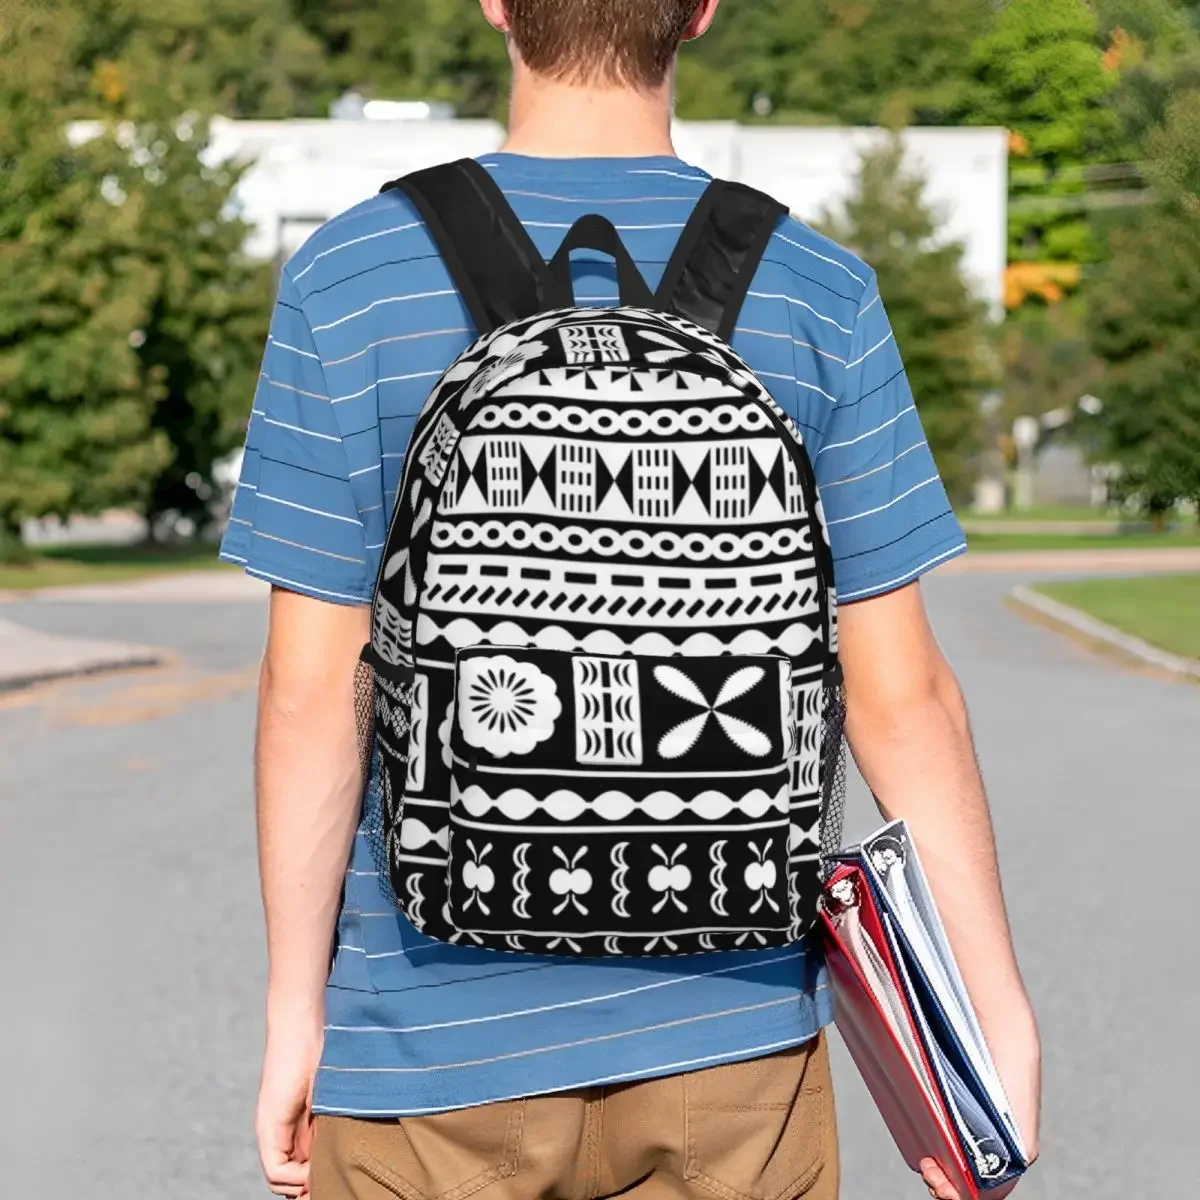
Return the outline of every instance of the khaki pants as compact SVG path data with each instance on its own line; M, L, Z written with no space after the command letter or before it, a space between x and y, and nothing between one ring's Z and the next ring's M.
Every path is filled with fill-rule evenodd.
M506 1102L442 1114L388 1121L318 1117L311 1171L312 1200L467 1200L595 1200L619 1195L636 1200L836 1200L838 1189L837 1139L827 1045L822 1036L807 1045L768 1057L663 1079Z

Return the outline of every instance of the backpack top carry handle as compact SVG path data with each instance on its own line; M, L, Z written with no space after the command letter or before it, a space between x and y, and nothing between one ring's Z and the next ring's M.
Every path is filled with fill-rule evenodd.
M619 289L619 302L622 306L652 309L657 307L656 300L612 223L604 217L593 214L582 217L572 226L549 265L551 280L551 300L553 308L570 308L576 305L572 281L570 255L573 249L586 248L597 250L612 257L616 264Z

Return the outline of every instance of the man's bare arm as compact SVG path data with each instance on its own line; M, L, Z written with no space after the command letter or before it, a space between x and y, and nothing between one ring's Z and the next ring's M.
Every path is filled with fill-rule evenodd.
M992 825L961 690L929 627L919 586L914 584L890 594L843 607L840 613L841 655L847 690L847 733L857 765L887 818L904 818L913 833L963 975L1030 1151L1036 1150L1040 1078L1039 1050L1036 1024L1017 965L1001 890Z
M320 1053L323 1024L323 992L328 974L342 886L358 818L362 785L353 690L355 663L369 630L369 608L339 606L278 589L272 593L267 647L261 671L256 768L260 872L268 941L267 1039L257 1124L260 1152L269 1182L278 1194L302 1195L307 1181L310 1090Z

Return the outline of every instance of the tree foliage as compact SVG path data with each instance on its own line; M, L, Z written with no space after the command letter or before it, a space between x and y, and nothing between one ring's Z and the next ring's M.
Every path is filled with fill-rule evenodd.
M1109 259L1091 289L1093 345L1107 365L1102 422L1110 455L1122 468L1119 490L1153 513L1165 512L1183 499L1200 500L1200 340L1196 329L1200 310L1200 88L1181 93L1168 107L1165 123L1149 136L1147 172L1158 202L1127 227L1112 233Z
M369 96L447 100L453 103L461 117L502 116L507 102L509 65L505 43L485 21L476 0L293 0L294 12L304 28L322 44L327 57L326 93L331 96L347 89L358 90Z
M1112 31L1112 56L1120 81L1112 104L1120 127L1124 156L1134 160L1140 158L1148 132L1163 123L1171 96L1200 85L1200 26L1194 22L1193 15L1200 12L1200 5L1189 10L1174 0L1101 0L1100 13L1105 28Z
M829 235L858 252L875 270L932 450L951 497L965 499L973 481L980 426L979 398L990 381L986 351L988 336L984 306L973 295L962 271L962 245L938 240L939 221L924 199L925 180L905 166L900 142L891 141L862 157L854 192L840 212L828 214L823 226Z
M72 0L61 7L76 17L78 33L73 45L74 83L109 108L123 107L133 116L145 98L156 104L169 98L179 112L192 106L234 117L275 118L314 115L327 87L323 46L293 17L292 0L101 0ZM154 84L147 94L138 85L148 81Z
M64 64L61 22L30 10L19 24L0 27L0 490L0 521L11 536L23 517L91 510L148 496L154 477L171 459L167 437L152 427L150 414L161 389L130 343L130 332L143 327L154 303L153 269L136 253L142 197L128 192L133 169L127 154L107 138L72 147L63 135L59 90Z
M156 101L154 81L120 68L128 86L106 101L79 83L81 49L94 29L85 11L30 9L0 32L0 520L10 533L24 517L97 511L118 504L153 514L167 507L198 511L214 458L233 447L265 331L269 279L264 268L246 263L239 250L247 230L227 212L234 173L202 163L203 120L161 116L172 107L169 93ZM111 83L113 72L98 61L94 70ZM69 119L83 114L97 119L83 128Z
M1084 202L1087 181L1081 169L1086 162L1103 161L1115 150L1116 124L1108 99L1116 85L1116 71L1105 62L1101 30L1094 10L1086 0L1008 0L997 12L989 29L975 44L970 59L971 83L955 116L964 123L998 125L1011 130L1014 159L1011 178L1010 259L1086 262L1097 257Z
M776 120L864 125L875 124L936 123L959 104L970 47L986 28L990 16L988 0L725 0L712 31L693 52L707 66L728 74L741 109L723 114L734 119L769 114Z
M679 73L678 110L687 119L797 120L851 124L937 122L960 101L970 47L990 20L989 0L724 0L717 22L706 38L684 50ZM481 17L477 0L293 0L294 13L305 29L322 43L328 57L328 83L333 90L355 88L374 95L448 99L466 116L503 115L509 70L504 45Z
M271 299L270 267L247 260L242 251L248 228L227 210L238 171L227 164L206 165L201 161L206 133L203 121L143 122L136 127L135 161L152 156L138 184L146 193L139 229L139 250L143 261L154 270L154 300L141 331L135 337L140 362L157 383L160 393L151 416L152 429L165 436L172 452L170 462L156 475L144 510L149 516L175 511L203 525L215 486L212 477L214 462L239 446L243 438L247 399L254 391Z

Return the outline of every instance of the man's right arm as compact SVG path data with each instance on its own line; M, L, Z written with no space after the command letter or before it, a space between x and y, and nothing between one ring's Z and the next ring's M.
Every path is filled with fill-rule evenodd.
M1036 1022L1017 966L1002 895L989 810L975 755L965 703L953 673L940 650L927 621L919 583L842 608L840 615L840 653L847 693L847 735L858 767L887 819L904 818L918 846L955 955L1030 1155L1037 1153L1040 1100L1040 1048ZM938 1197L955 1200L955 1194L935 1165L924 1174Z
M904 818L912 829L956 955L1030 1152L1036 1151L1040 1080L1037 1028L1014 957L999 881L990 817L961 691L928 625L918 578L967 548L939 476L874 275L862 263L850 262L847 269L866 277L856 320L845 351L846 368L837 402L825 411L814 465L826 515L840 608L840 655L846 679L849 738L858 766L886 816ZM953 1199L953 1192L934 1163L924 1173L936 1195ZM798 357L796 376L811 380L812 362ZM803 328L793 328L797 347L814 338ZM792 307L793 322L800 321L804 310Z

